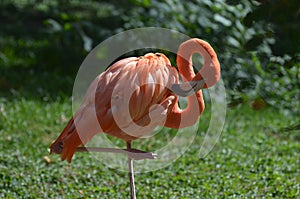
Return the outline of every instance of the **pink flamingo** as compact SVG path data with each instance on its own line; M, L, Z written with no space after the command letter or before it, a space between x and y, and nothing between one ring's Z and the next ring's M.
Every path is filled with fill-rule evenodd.
M159 53L149 53L140 57L132 57L123 59L115 63L96 78L89 88L81 105L57 139L50 147L51 153L61 154L61 159L70 162L78 146L83 146L95 135L102 132L121 139L127 142L127 148L131 149L131 141L136 139L152 131L155 127L159 125L171 128L182 128L195 124L204 110L205 106L201 89L213 86L220 79L220 65L215 52L211 46L206 42L197 38L193 38L181 44L178 50L177 63L179 72L183 79L183 83L179 83L179 76L176 68L171 66L169 59L163 54ZM199 72L195 75L192 65L192 56L195 52L202 55L204 59L204 63ZM184 96L188 97L188 106L183 110L180 109L178 103L178 96ZM126 95L127 90L133 90L128 104L124 98L124 92ZM93 109L97 117L95 121L92 115ZM130 114L130 118L126 117L126 108ZM96 88L94 94L90 88ZM80 126L80 134L77 127ZM126 133L131 130L134 133Z

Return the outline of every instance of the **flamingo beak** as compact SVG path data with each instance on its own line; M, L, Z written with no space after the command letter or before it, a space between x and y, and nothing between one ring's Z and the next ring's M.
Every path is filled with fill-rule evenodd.
M172 91L177 95L182 97L186 97L192 95L196 92L203 88L205 84L205 80L201 80L199 81L192 81L186 82L179 84L173 84L171 88Z

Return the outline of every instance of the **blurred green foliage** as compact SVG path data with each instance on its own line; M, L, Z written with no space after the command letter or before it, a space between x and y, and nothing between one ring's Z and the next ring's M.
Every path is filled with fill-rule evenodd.
M250 40L248 40L245 46L247 50L255 52L255 66L258 70L259 74L257 78L259 80L257 92L266 99L267 99L269 103L277 107L291 108L295 112L300 113L300 58L300 1L296 0L268 0L263 3L247 14L247 15L244 19L245 26L256 30L255 33Z
M107 38L119 32L133 28L150 26L167 28L179 31L192 37L198 37L210 42L218 54L222 67L222 76L232 102L239 102L258 98L262 98L269 104L294 110L290 107L299 106L300 69L299 58L300 47L299 36L299 0L275 0L265 1L261 4L255 1L244 0L240 1L230 0L191 0L187 1L171 0L156 1L158 0L103 1L55 0L51 1L31 0L5 0L0 2L0 66L1 74L8 74L16 70L44 71L61 75L74 76L84 58L91 49ZM0 76L0 89L8 89L7 82L13 86L13 77Z

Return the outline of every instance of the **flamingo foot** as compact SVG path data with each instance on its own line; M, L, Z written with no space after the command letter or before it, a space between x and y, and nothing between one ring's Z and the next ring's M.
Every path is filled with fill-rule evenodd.
M128 149L124 149L127 153L128 157L134 160L151 159L155 159L157 158L157 154L150 152L148 152L132 148L126 148Z
M150 152L148 152L132 148L121 149L115 148L108 148L90 147L79 147L75 150L78 152L97 152L116 153L123 153L127 155L128 155L128 157L134 160L151 159L155 159L157 158L157 154Z

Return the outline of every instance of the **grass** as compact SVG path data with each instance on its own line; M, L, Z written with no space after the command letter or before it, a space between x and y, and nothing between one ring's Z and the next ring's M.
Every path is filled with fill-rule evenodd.
M299 118L294 115L290 115L269 107L259 111L254 111L247 104L234 108L228 109L225 127L219 141L211 153L205 159L199 159L197 156L204 133L200 130L195 141L184 155L172 164L162 169L152 172L136 174L137 198L300 198L300 172L299 167L300 143L299 130L279 131L285 127L299 122ZM25 98L19 96L15 98L9 97L0 97L0 198L129 198L129 187L127 173L108 168L101 162L86 154L76 154L72 164L61 162L59 157L55 155L49 156L48 148L51 143L58 135L71 115L71 101L67 98L62 98L45 101L41 99ZM209 117L209 109L205 109L207 113L203 117L200 124L205 126L205 122ZM45 156L49 157L51 162L45 160Z

